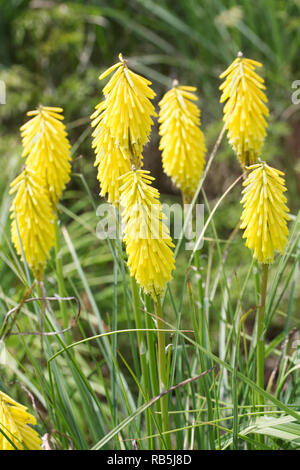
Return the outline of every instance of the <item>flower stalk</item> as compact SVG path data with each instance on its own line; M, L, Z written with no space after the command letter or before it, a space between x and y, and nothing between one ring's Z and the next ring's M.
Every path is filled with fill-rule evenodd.
M146 346L144 338L142 331L137 331L138 346L139 352L143 391L144 395L144 399L148 400L150 399L149 390L149 380L147 364L146 353ZM135 322L137 330L142 330L143 325L140 305L138 288L137 283L134 277L131 277L131 289L132 293L134 310L135 318ZM148 436L152 436L152 431L151 410L148 408L145 413L147 434ZM152 438L148 440L148 448L149 450L153 449L153 440Z
M35 429L31 426L35 426L37 422L35 417L27 411L27 407L17 402L0 390L0 450L41 450L42 440Z
M224 115L223 119L227 124L228 138L229 142L237 156L243 169L247 166L256 163L260 155L266 134L266 128L267 126L266 117L270 114L266 105L267 99L264 90L266 89L263 78L258 75L255 70L263 65L251 59L244 58L241 51L233 62L220 76L224 81L219 88L222 92L220 102L225 103L223 111Z

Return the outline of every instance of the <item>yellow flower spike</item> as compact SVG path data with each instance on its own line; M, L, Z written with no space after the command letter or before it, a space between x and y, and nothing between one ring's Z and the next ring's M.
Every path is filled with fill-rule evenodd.
M42 440L36 431L32 427L32 425L36 425L36 418L27 411L27 407L24 406L15 401L4 393L0 391L0 432L0 450L14 450L14 446L19 450L41 450ZM9 440L4 436L6 435L9 439Z
M105 72L99 78L100 80L105 77L113 71L115 72L102 91L106 98L97 108L91 118L94 119L92 125L102 125L110 129L111 135L115 142L116 146L130 151L133 156L137 157L141 154L143 146L147 142L153 122L152 117L156 116L155 110L150 100L154 98L155 92L150 88L151 82L130 70L127 65L121 54L119 54L120 61Z
M238 56L234 61L220 76L221 79L226 78L220 87L222 94L220 100L221 103L226 102L223 110L224 114L223 121L227 122L228 138L230 143L238 157L243 168L257 162L261 151L266 133L266 128L267 124L265 118L269 113L268 109L265 104L267 100L265 93L262 91L266 88L264 84L264 80L255 72L255 67L261 67L262 64L254 60L243 58L240 52Z
M162 160L164 171L180 189L184 195L188 195L192 197L197 187L200 178L202 174L205 162L204 156L206 151L204 136L200 128L200 110L194 102L198 99L194 92L198 89L194 87L182 86L175 86L166 93L159 104L160 108L159 119L160 127L159 132L161 136L160 147L162 151Z
M261 263L273 263L275 250L282 254L287 243L288 231L287 224L289 208L286 205L287 198L283 195L286 189L283 177L284 173L273 168L263 162L250 166L248 169L250 173L244 183L243 197L241 202L244 208L241 218L242 223L240 228L245 229L243 236L246 240L246 246L254 251L254 257Z
M11 188L10 193L16 193L10 209L12 222L11 229L11 235L12 241L19 255L23 257L22 249L27 263L32 270L34 275L37 280L42 280L45 267L50 250L54 243L54 221L55 217L46 191L41 178L37 173L32 170L27 168L11 183Z
M151 184L154 178L149 175L150 172L145 170L136 170L127 173L121 177L122 186L120 199L122 219L126 226L124 239L128 256L128 264L131 276L135 277L137 281L145 291L155 297L163 292L166 284L171 278L171 274L175 264L173 252L171 248L174 247L167 227L163 221L164 218L159 200L159 191L151 186Z
M94 137L92 145L95 151L96 157L94 165L98 167L98 172L97 177L101 187L100 195L104 197L108 195L108 202L117 205L120 197L119 190L120 182L119 177L126 173L130 170L130 158L127 151L116 146L111 136L109 129L98 125L92 135Z
M37 110L28 112L27 115L33 117L21 127L22 142L24 150L22 156L27 158L26 163L27 167L35 170L44 182L44 185L49 192L50 199L54 205L58 202L65 187L70 178L71 167L70 162L71 158L70 153L70 144L67 138L67 134L63 123L62 108L41 106Z

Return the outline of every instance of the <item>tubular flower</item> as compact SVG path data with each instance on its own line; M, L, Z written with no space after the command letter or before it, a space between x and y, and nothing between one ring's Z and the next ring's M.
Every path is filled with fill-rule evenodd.
M227 101L224 107L224 115L223 120L227 122L228 138L230 143L238 157L243 168L244 167L256 163L260 154L266 133L266 128L267 124L265 118L269 113L265 103L267 99L265 94L262 90L266 88L264 84L264 80L254 71L256 67L261 67L262 64L254 60L243 58L241 54L234 61L220 76L221 79L226 78L220 87L222 94L220 100L221 103Z
M11 235L13 243L19 255L23 257L23 252L27 263L32 270L36 279L42 280L45 266L50 250L54 243L54 214L47 194L44 188L42 179L37 173L30 169L25 169L11 184L11 194L16 192L11 208L11 216L12 220Z
M106 70L99 78L101 80L115 70L115 72L103 90L106 99L98 105L96 111L93 115L94 120L92 124L94 127L98 122L100 126L104 125L110 129L111 134L116 146L130 151L136 159L141 154L143 145L147 142L153 122L151 117L156 115L153 105L150 101L155 95L154 91L150 88L151 82L130 70L127 66L126 62L120 53L118 63Z
M36 425L36 418L27 412L27 407L23 406L12 399L7 395L0 391L0 450L14 450L15 446L19 450L40 450L41 448L42 441L38 434L30 425Z
M288 232L287 223L289 210L286 205L287 200L283 193L286 191L285 183L282 177L283 173L273 168L263 162L249 167L250 173L244 183L243 197L241 202L244 208L241 218L242 223L240 228L245 229L243 236L246 240L246 245L254 251L254 257L261 263L272 263L274 259L274 255L275 249L282 254L287 242Z
M110 130L108 128L101 126L97 126L93 134L94 139L92 145L95 150L96 158L94 165L98 167L98 172L97 177L101 187L100 195L104 197L108 194L108 202L117 205L119 202L119 190L120 182L119 177L126 173L130 170L130 159L128 153L126 150L116 146L111 136Z
M162 156L163 168L166 173L180 189L182 193L193 196L203 171L205 161L204 157L206 150L203 133L200 129L200 111L194 101L198 100L195 94L196 88L185 86L175 86L165 94L159 104L160 108L159 120L160 126L159 132L161 136L160 147L162 151Z
M64 109L55 107L39 107L38 110L28 112L27 116L34 116L30 120L21 127L21 133L23 146L24 150L22 156L27 158L26 164L28 168L35 170L42 179L49 193L52 203L56 204L61 196L62 192L70 178L71 165L70 146L64 124L62 123L63 117L61 114Z
M159 201L159 191L150 185L154 178L149 175L149 171L141 170L127 172L122 178L121 197L120 203L121 207L122 221L126 223L124 239L128 256L128 264L131 276L135 276L136 280L143 288L145 292L154 296L162 293L166 284L171 278L171 273L174 268L174 257L172 249L173 245L168 229L163 220L163 215L161 205Z

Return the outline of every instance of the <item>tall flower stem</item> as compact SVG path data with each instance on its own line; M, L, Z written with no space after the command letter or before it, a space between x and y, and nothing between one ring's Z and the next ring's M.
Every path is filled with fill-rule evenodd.
M152 332L147 331L146 335L147 339L147 353L149 362L148 363L150 378L149 390L152 395L150 396L154 397L159 395L159 383L157 367L156 352L155 348L156 342L156 334ZM150 295L145 295L145 318L146 328L149 330L153 329L155 327L154 320L149 312L152 312L152 300ZM158 400L155 405L157 413L156 423L159 428L160 432L162 428L162 421L160 411L160 403ZM161 439L162 444L163 446L163 439Z
M165 327L163 320L163 313L162 311L160 297L158 296L154 299L154 303L157 322L158 348L158 369L159 375L160 393L161 393L168 388L167 365L165 345L165 333L162 331ZM166 443L167 450L171 450L171 440L170 435L168 432L170 429L169 421L168 404L168 396L167 394L160 398L162 421L162 430L164 434L164 438Z
M269 264L262 264L261 284L260 293L260 305L258 314L257 327L257 380L257 384L260 388L264 389L264 328L264 318L266 298L268 278L268 272ZM258 404L263 406L264 402L264 398L260 393L258 396Z

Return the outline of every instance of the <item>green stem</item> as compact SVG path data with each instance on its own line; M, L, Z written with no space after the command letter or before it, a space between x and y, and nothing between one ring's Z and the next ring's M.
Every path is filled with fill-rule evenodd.
M155 346L156 342L156 334L147 330L146 336L147 338L147 348L149 364L150 382L149 390L151 394L151 398L159 395L159 386L157 366ZM152 303L150 295L145 294L145 309L146 307L145 318L146 328L150 330L156 327L155 326L153 319L150 314L152 310ZM158 432L161 433L162 425L160 411L160 404L158 400L155 405L157 413L156 422L157 422Z
M56 268L58 287L59 296L64 297L66 292L65 288L62 263L61 252L60 237L59 233L58 214L55 220L55 250ZM63 327L67 329L68 323L66 305L64 301L60 301L60 309L63 320Z
M142 331L138 331L137 334L140 361L142 377L142 384L144 396L144 399L148 400L150 399L149 388L149 380L147 364L146 355L146 346L144 338ZM141 311L139 298L138 287L135 278L131 276L131 285L135 317L136 328L140 330L144 327L143 326ZM147 435L150 436L152 435L152 426L151 413L150 409L147 409L145 414L146 422ZM153 449L153 440L151 437L148 441L149 450Z
M158 295L154 300L155 311L157 318L157 327L159 331L157 332L158 338L158 366L160 389L160 393L161 393L168 388L167 367L166 353L165 346L165 333L162 331L165 327L163 320L162 322L163 315L160 298ZM168 404L168 396L167 394L160 398L161 405L162 423L162 430L164 434L164 438L166 443L167 450L171 450L171 440L170 435L168 432L170 429L169 421Z
M263 264L262 267L261 283L260 294L260 305L258 314L257 329L257 384L260 388L264 389L264 319L266 296L267 291L268 273L269 264ZM258 404L263 406L264 402L264 398L260 393L258 396Z
M157 396L159 393L159 387L157 371L156 354L155 352L156 334L147 330L147 347L149 358L149 366L150 372L151 386L152 396ZM150 314L152 307L151 297L149 295L145 295L145 304L147 311L145 314L146 328L150 330L155 328L155 324Z

